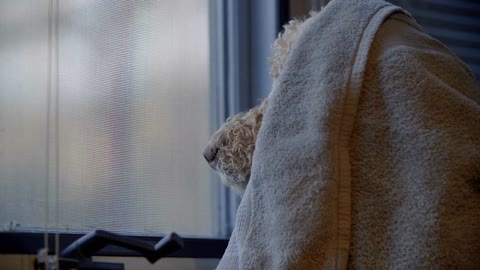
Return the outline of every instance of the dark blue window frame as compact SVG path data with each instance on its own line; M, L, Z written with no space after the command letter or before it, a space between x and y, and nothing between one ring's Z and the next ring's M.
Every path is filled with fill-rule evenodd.
M288 0L264 0L260 1L250 0L239 1L235 0L210 0L210 27L211 35L210 60L212 64L211 75L211 103L219 105L212 109L211 116L213 120L212 132L218 128L227 117L257 105L261 99L266 97L270 91L271 81L269 74L269 65L267 60L271 52L271 45L281 27L288 19ZM182 250L167 256L179 258L221 258L228 244L228 239L233 229L236 210L240 201L239 197L223 186L220 190L222 201L219 206L220 216L219 222L225 225L220 229L219 238L205 238L183 237L185 246ZM44 247L45 232L38 230L25 231L13 229L13 231L0 232L0 254L37 254L38 250ZM121 247L107 246L96 255L105 256L138 257L138 253ZM62 250L87 232L60 232L59 237L60 250ZM132 237L149 242L156 243L162 239L162 235L142 235L128 234ZM55 231L48 233L49 251L54 252Z

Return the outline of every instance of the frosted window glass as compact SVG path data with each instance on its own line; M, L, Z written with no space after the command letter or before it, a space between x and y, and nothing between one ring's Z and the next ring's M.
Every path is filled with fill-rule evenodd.
M23 227L44 227L46 213L47 105L49 101L52 110L50 131L52 144L58 146L58 168L54 159L49 159L49 226L56 227L58 212L58 227L62 229L87 230L98 228L120 231L151 233L174 231L185 234L212 236L218 231L218 223L216 182L211 180L210 171L200 154L209 136L209 109L208 0L97 1L69 0L59 1L58 40L58 58L54 58L54 75L58 69L58 95L53 91L50 101L47 96L48 30L48 1L1 1L0 10L0 223L16 220ZM56 171L59 179L59 210L55 209ZM50 153L57 153L52 145Z

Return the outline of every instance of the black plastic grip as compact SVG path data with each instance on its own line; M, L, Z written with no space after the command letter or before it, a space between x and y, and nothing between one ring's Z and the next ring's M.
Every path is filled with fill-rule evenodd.
M77 259L80 261L90 258L97 252L108 245L113 245L129 249L138 252L147 259L150 263L154 263L159 259L179 250L183 248L183 239L174 232L170 233L161 239L157 244L153 245L147 242L131 237L117 234L102 230L94 230L74 242L62 251L60 255L61 258L68 258Z

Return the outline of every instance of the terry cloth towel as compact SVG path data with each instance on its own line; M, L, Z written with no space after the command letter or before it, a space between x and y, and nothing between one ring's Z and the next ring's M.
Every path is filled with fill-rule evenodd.
M480 91L470 70L441 43L424 33L409 15L399 8L380 0L333 0L308 23L293 47L275 86L258 135L250 180L239 207L235 228L217 269L480 269Z

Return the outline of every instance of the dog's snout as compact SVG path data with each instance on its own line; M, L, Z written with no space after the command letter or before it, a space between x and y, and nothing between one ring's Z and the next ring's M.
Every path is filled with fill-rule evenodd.
M203 155L207 161L208 162L210 163L214 161L216 157L218 150L218 148L216 147L207 146L204 150L203 153Z

